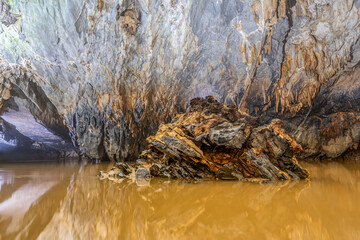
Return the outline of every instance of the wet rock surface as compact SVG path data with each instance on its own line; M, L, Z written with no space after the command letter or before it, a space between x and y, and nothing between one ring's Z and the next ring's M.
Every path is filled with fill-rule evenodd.
M180 179L212 179L233 180L256 179L270 181L300 179L309 179L309 173L298 164L294 153L302 152L302 147L281 128L282 121L276 119L266 125L260 125L257 118L241 113L236 106L219 104L212 96L205 99L197 98L191 100L190 107L187 112L176 116L171 123L161 125L155 136L150 136L147 140L149 146L147 150L143 151L138 160L132 167L125 163L118 164L108 175L115 177L117 171L121 172L120 177L135 172L135 178L147 178L151 176L156 177Z

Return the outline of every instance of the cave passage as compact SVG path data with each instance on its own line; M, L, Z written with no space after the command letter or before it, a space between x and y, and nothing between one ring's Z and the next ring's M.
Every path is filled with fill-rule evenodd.
M360 240L360 0L0 0L0 240L59 239L189 240L198 239Z
M0 132L0 161L25 161L44 160L51 161L66 157L66 153L74 150L72 143L68 142L59 136L48 130L45 126L35 119L31 113L26 109L21 109L15 110L9 109L1 116L0 121L1 125Z
M4 162L29 161L51 161L69 158L78 157L76 149L70 140L69 131L62 123L62 119L55 108L41 89L35 84L30 82L24 92L18 85L13 85L7 101L2 104L0 120L0 161Z

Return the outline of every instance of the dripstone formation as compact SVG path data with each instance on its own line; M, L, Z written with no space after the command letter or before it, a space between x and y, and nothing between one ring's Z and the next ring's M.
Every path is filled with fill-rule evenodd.
M177 115L171 123L161 125L155 136L150 136L147 140L149 146L147 150L143 151L136 163L131 165L124 163L119 163L118 168L114 168L108 173L101 173L102 177L124 178L134 173L136 178L147 178L151 176L178 179L210 179L237 180L256 179L275 180L308 179L310 174L299 165L294 154L301 151L302 147L281 128L281 121L277 119L266 125L259 125L258 119L240 112L235 105L222 105L212 97L196 98L191 100L190 107L186 113Z

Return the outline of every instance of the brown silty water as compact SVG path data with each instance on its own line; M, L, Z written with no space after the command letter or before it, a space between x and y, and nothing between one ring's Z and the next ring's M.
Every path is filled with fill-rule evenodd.
M0 164L0 239L217 239L360 239L360 165L335 163L317 164L303 164L310 170L312 177L311 181L293 181L263 184L246 183L233 181L207 181L195 183L155 179L148 181L124 180L118 184L108 180L99 180L95 173L109 168L108 164L87 165L73 164Z

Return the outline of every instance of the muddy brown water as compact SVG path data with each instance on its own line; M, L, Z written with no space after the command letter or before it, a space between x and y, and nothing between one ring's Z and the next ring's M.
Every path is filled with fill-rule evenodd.
M119 183L97 179L96 172L110 168L108 164L84 165L73 163L64 164L52 163L39 163L35 164L0 164L0 239L184 239L331 239L360 239L360 165L335 163L319 164L304 164L312 174L312 181L289 182L265 184L244 183L231 181L190 183L179 181L167 181L154 179L150 182L138 181L123 181Z

